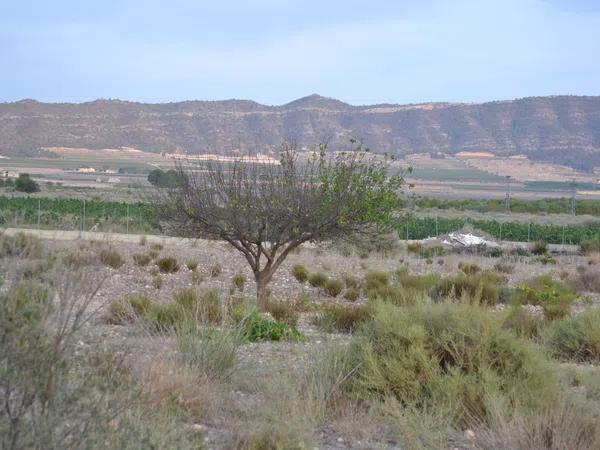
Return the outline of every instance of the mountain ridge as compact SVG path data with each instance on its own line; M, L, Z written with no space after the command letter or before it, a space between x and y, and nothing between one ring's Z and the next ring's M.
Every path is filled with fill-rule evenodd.
M406 105L386 103L370 105L352 105L333 98L312 94L281 105L266 105L250 100L233 99L210 101L194 100L165 103L143 103L112 99L101 99L79 103L45 103L30 99L0 103L0 154L34 156L44 147L82 147L94 149L128 147L157 152L220 153L235 151L250 152L275 152L282 141L292 140L302 147L311 147L323 140L334 146L345 146L350 137L360 138L372 149L401 156L410 153L477 151L488 151L501 156L524 154L533 160L559 163L587 170L600 165L600 96L561 95L475 103L433 102Z

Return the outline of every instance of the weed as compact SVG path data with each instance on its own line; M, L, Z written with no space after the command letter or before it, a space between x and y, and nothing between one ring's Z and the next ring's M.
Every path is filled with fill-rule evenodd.
M361 326L372 319L372 308L368 306L347 307L338 305L333 305L324 309L320 314L315 317L314 322L315 325L327 332L338 332L351 333L355 331Z
M495 305L500 299L499 292L504 279L494 272L482 272L475 275L469 276L461 274L453 278L446 278L439 281L432 289L432 295L436 300L441 300L454 297L458 299L463 298L467 298L472 301L479 302L490 305Z
M556 281L549 275L543 275L534 278L523 284L518 286L512 296L512 301L518 304L525 304L542 305L547 320L552 320L563 317L570 313L570 307L576 297L576 291L574 287L564 282Z
M273 317L276 321L281 322L287 324L291 326L296 326L298 319L298 312L291 303L282 301L272 301L267 304L267 310Z
M303 340L304 338L300 332L295 327L268 319L261 316L254 310L240 322L243 329L243 335L246 342L272 341L293 340Z
M390 279L390 275L388 272L378 271L370 271L365 275L364 282L364 287L367 292L374 289L379 289L382 287L389 285Z
M138 266L147 266L152 260L151 256L147 254L135 254L134 253L133 258L134 263Z
M140 294L130 294L117 301L111 303L104 319L107 323L116 324L121 324L133 321L145 315L146 313L153 303L151 299L144 295Z
M579 362L589 362L596 363L600 362L600 310L590 308L585 311L575 316L556 321L549 325L543 336L544 345L552 356L558 359Z
M329 279L328 278L324 273L320 272L314 272L316 273L311 273L308 278L308 281L311 286L316 287L323 287L327 281Z
M353 287L348 287L344 293L344 298L352 302L356 301L359 297L360 296L360 292L357 288Z
M222 268L220 264L219 263L215 263L210 267L209 272L210 276L213 278L215 278L219 276L222 272Z
M548 244L546 241L540 240L541 241L537 241L532 245L531 249L531 253L538 256L546 254L548 250Z
M458 267L464 274L469 275L474 275L480 272L481 268L477 265L472 263L469 263L463 261L459 262Z
M344 275L343 280L346 287L347 288L352 288L356 289L360 287L360 283L359 279L353 276L348 275Z
M163 278L158 274L157 274L153 276L151 282L153 287L158 290L163 286Z
M203 322L219 322L222 318L221 300L218 292L214 290L208 291L201 293L194 289L184 289L175 293L174 302L180 305L190 316L190 317Z
M324 292L329 296L332 297L336 297L341 293L343 288L343 284L342 281L335 279L331 278L333 279L328 279L323 287Z
M196 271L196 270L198 267L198 262L196 261L191 260L186 262L186 267L191 271Z
M121 255L117 250L111 249L103 249L100 253L100 259L102 263L114 269L120 268L124 263L124 261Z
M247 280L245 274L241 272L238 272L232 279L232 286L236 289L243 292L245 284Z
M545 325L543 318L531 314L525 309L519 305L513 305L504 319L502 323L502 327L512 331L518 336L530 339L535 338L535 339L539 338L541 331Z

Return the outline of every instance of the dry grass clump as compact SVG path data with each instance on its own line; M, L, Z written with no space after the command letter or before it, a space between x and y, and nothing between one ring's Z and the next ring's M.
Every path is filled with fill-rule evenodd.
M580 246L580 250L582 254L589 256L589 255L596 254L600 253L600 239L591 239L581 242Z
M214 263L209 269L209 271L210 277L215 278L219 276L222 272L222 268L220 264L218 263Z
M120 268L124 264L124 260L120 253L116 250L111 248L107 248L100 251L100 261L104 264L114 269Z
M240 291L243 291L247 279L245 274L241 272L237 272L232 279L232 287Z
M502 323L502 328L510 330L518 336L529 339L538 339L546 323L543 317L536 316L531 314L520 305L513 305L509 310Z
M480 272L482 270L481 269L477 264L460 261L458 265L458 267L464 274L469 275L474 275Z
M308 281L311 286L316 287L323 287L326 283L328 279L327 275L321 272L314 272L316 273L311 273L308 277Z
M364 280L364 289L368 292L375 289L379 289L385 286L389 285L391 277L389 272L379 271L370 271L365 274Z
M201 293L191 288L178 291L175 295L173 301L183 307L186 312L190 314L192 318L199 321L213 323L221 321L223 314L220 296L218 291L214 290L206 291Z
M196 261L190 260L186 262L186 267L191 271L196 271L196 270L198 267L198 262Z
M115 324L122 324L132 322L144 316L153 303L153 301L148 297L142 294L130 294L110 304L104 319L106 323Z
M590 308L585 311L575 316L562 319L554 322L548 326L543 335L544 344L550 355L558 359L579 362L589 362L596 363L600 362L600 310L594 308Z
M346 288L350 288L357 289L360 287L360 281L357 277L349 275L344 275L343 278L344 283L346 287Z
M161 275L160 274L156 274L152 276L151 282L153 287L158 290L162 288L163 284L163 279Z
M349 301L354 302L359 298L360 294L360 290L354 287L350 287L345 290L344 295L343 295L345 299Z
M372 319L372 308L367 305L363 305L354 307L350 307L337 305L328 306L314 318L314 324L327 332L336 332L351 333L355 331L362 325Z
M328 296L332 297L336 297L341 293L343 289L343 285L342 281L335 279L332 278L327 280L323 287L323 290Z
M533 243L531 247L531 253L534 255L538 255L538 256L547 254L548 248L548 243L545 241L541 240Z
M579 290L594 292L600 293L600 274L598 270L594 268L590 268L583 266L579 266L577 269L577 275L575 279L575 284Z
M171 256L167 257L163 257L157 260L156 259L156 264L160 272L165 274L178 272L180 268L177 258Z
M141 267L146 266L152 261L152 259L151 255L147 254L134 254L132 257L134 262L136 265Z
M279 301L272 301L267 304L267 310L273 317L276 321L280 322L285 323L292 326L296 326L298 321L299 316L299 312L291 302Z
M309 272L307 268L303 265L299 264L297 264L292 267L291 272L294 277L298 282L303 283L307 281L309 276Z
M467 298L475 302L480 302L484 304L491 305L497 304L500 300L501 288L505 281L501 276L494 272L485 271L474 275L460 274L453 278L445 278L439 281L432 289L432 297L438 300Z
M505 261L500 261L493 265L494 270L500 273L507 274L512 274L514 271L514 265L511 264Z
M0 257L13 257L37 259L42 258L45 250L41 240L36 236L20 232L17 232L14 236L10 236L4 233L0 234Z

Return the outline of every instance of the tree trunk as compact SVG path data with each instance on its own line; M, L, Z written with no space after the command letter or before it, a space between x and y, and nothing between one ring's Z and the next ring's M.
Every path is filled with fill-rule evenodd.
M257 290L257 303L258 309L262 312L266 311L268 300L268 295L267 286L271 278L271 272L264 270L262 271L255 272L255 279Z

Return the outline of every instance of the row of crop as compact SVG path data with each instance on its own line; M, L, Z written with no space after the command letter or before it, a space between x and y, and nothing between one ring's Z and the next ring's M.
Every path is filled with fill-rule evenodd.
M468 224L474 228L482 231L499 240L529 242L543 240L549 243L578 245L583 241L591 239L600 239L600 223L586 223L574 225L539 224L515 222L501 222L494 220L472 220L460 218L443 218L413 217L398 226L399 236L403 239L423 239L441 235L458 230Z

